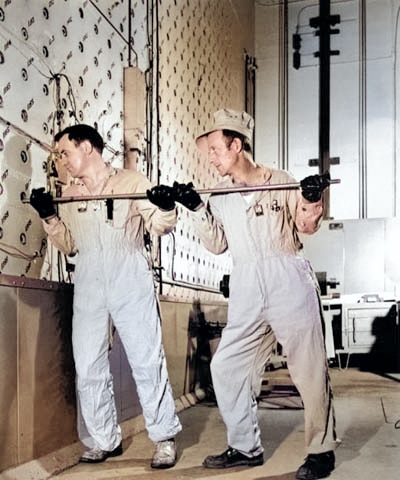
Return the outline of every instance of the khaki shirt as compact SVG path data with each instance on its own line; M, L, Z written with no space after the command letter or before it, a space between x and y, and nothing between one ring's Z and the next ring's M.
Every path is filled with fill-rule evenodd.
M168 233L174 228L177 220L176 210L168 211L162 211L146 199L142 200L134 200L122 199L113 201L113 208L112 219L108 218L106 204L104 200L99 201L59 203L59 218L49 224L43 222L44 228L54 246L62 252L68 255L76 253L94 255L98 249L111 248L120 249L121 253L136 250L142 250L144 246L144 233L146 229L150 234L161 235ZM117 194L144 193L152 187L149 181L142 173L131 170L110 168L110 175L103 189L102 194ZM63 196L71 196L88 195L87 188L80 182L71 185L63 192Z
M236 193L211 195L207 205L194 213L194 218L196 229L206 248L216 254L222 253L229 248L234 264L243 259L244 261L278 255L295 255L302 249L302 244L299 238L299 228L305 233L313 233L318 230L322 216L322 201L315 204L310 204L304 200L299 189L283 189L279 190L267 190L251 193L250 199L246 202L247 193ZM282 184L297 182L284 170L270 169L272 173L269 184ZM218 187L231 187L236 185L230 179L221 183ZM305 227L299 227L301 222L305 223Z

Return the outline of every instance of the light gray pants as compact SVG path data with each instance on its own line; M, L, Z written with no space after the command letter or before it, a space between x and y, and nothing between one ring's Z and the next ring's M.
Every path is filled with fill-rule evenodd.
M78 403L82 418L78 425L80 439L89 448L98 447L104 450L113 450L121 441L121 430L118 424L108 355L109 343L109 316L111 316L125 350L135 381L149 438L155 442L165 440L175 436L181 430L168 377L167 366L161 339L161 328L152 276L144 257L140 254L124 255L122 259L116 249L105 251L106 259L100 257L84 259L77 269L75 281L73 327L73 345L76 373Z
M223 331L220 343L211 363L213 383L219 408L227 429L228 445L250 456L263 453L257 416L256 398L260 391L261 378L275 342L275 337L283 347L290 375L301 396L304 406L305 428L305 441L307 453L320 453L335 449L334 414L322 328L320 307L315 278L307 262L303 258L284 256L235 266L230 283L230 295L227 324Z

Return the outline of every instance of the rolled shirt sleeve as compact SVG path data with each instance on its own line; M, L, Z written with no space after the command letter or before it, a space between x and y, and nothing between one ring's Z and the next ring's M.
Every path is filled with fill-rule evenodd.
M222 226L211 212L207 203L207 207L203 206L198 210L192 214L196 231L204 245L208 250L215 254L222 254L228 249L228 245L224 230Z

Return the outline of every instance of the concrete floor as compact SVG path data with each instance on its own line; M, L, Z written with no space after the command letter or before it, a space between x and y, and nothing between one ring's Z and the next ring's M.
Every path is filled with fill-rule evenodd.
M49 478L56 480L181 480L189 479L214 480L293 480L295 472L304 459L303 422L303 413L298 397L289 389L290 395L276 398L268 394L259 406L259 416L266 461L263 466L252 468L239 468L224 470L209 470L201 466L204 457L210 454L222 453L226 447L225 429L216 407L211 404L200 403L179 413L184 429L177 439L179 459L175 467L168 470L151 470L150 463L153 447L144 431L123 441L124 452L122 456L108 459L105 463L94 465L79 464ZM333 480L400 480L400 430L395 428L395 423L400 417L400 384L396 376L385 377L351 368L344 370L331 368L331 376L334 393L338 437L342 440L336 452L336 468L329 478ZM282 369L266 374L270 385L275 393L278 385L289 385L287 370Z

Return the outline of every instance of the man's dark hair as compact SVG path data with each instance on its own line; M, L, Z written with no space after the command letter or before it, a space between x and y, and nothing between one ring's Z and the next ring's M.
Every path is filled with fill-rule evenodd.
M69 126L55 135L54 139L57 143L64 135L68 135L69 140L74 141L78 145L85 140L88 140L97 151L101 154L104 148L104 143L102 138L96 129L88 125L82 124L77 125Z
M234 138L238 138L241 142L243 151L251 153L252 152L252 148L247 138L247 137L242 134L241 133L226 129L223 129L223 135L226 139L226 144L228 149L229 149L234 139Z

